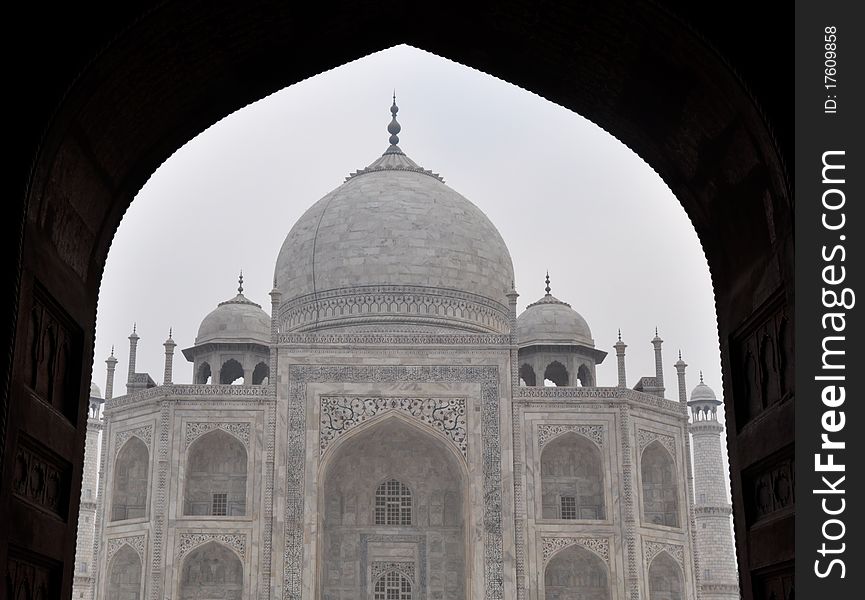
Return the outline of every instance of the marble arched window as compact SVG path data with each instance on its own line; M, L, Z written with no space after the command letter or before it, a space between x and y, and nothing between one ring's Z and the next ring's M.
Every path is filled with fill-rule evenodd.
M644 522L673 527L679 527L678 482L675 464L673 458L665 447L657 441L653 441L644 449L641 460L641 470L643 514Z
M216 542L209 542L191 551L184 561L182 569L179 595L181 600L196 600L200 598L218 598L222 600L242 600L243 596L243 566L236 554L228 548Z
M252 380L252 385L261 385L269 376L269 366L263 361L258 363L255 367L253 371Z
M381 576L375 583L374 592L374 600L412 600L412 586L410 580L404 575L396 571L390 571Z
M526 386L532 387L537 385L537 380L536 375L533 368L528 364L524 363L519 369L519 376L522 381L524 381Z
M241 442L233 436L221 430L216 429L203 435L192 443L188 451L184 499L184 515L237 516L245 516L247 485L247 451Z
M649 600L684 600L683 590L684 586L681 569L674 559L666 552L661 552L653 559L649 569L649 585L650 591Z
M581 365L578 370L577 376L577 380L581 386L585 387L589 387L593 385L592 377L589 368L585 365Z
M605 519L603 468L601 453L596 445L584 436L569 432L552 439L544 448L541 457L542 517L550 519Z
M552 361L546 368L544 374L544 381L548 380L557 386L568 386L569 382L569 375L565 366L558 361Z
M109 563L106 593L106 600L139 600L141 594L142 568L141 560L137 552L128 545L124 544L114 555Z
M145 517L149 485L149 452L143 441L137 437L132 436L125 443L119 452L114 464L113 485L111 512L111 521L141 518Z
M211 371L211 367L208 362L204 362L200 364L200 365L196 374L195 383L200 384L206 384L210 380L212 375Z
M607 568L603 561L595 554L586 548L574 545L566 548L555 554L547 564L544 574L544 600L569 600L576 598L583 600L609 600L610 596Z
M240 380L244 380L242 383L245 383L244 377L244 371L242 366L236 359L229 359L221 366L219 378L220 384L232 384Z

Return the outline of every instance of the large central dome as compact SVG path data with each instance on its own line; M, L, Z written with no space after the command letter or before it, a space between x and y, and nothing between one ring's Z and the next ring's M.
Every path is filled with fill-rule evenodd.
M283 296L279 312L284 331L343 330L415 331L458 330L484 332L507 332L509 316L506 295L513 286L513 264L501 234L479 208L445 184L440 176L418 166L398 146L395 103L391 110L394 116L389 127L391 145L382 157L364 169L351 174L342 185L317 202L297 221L285 240L277 260L275 276Z

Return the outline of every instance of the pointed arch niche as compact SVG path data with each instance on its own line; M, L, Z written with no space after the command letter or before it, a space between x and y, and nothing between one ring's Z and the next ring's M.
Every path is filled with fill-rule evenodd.
M608 568L602 559L590 550L578 545L570 545L553 555L546 565L544 572L544 600L569 600L573 598L579 598L583 600L610 600L611 596Z
M661 551L652 561L649 568L649 600L684 600L684 586L682 570L679 565L666 551Z
M673 457L660 441L656 440L648 444L642 452L640 468L641 480L643 523L675 527L680 527L679 508L679 485L676 466Z
M242 442L234 436L220 429L215 429L202 435L190 445L187 451L183 505L183 515L188 516L213 516L232 517L246 515L247 491L248 453Z
M557 436L542 447L541 459L542 519L571 519L575 520L588 519L594 520L605 519L605 505L602 456L599 447L586 437L570 430Z
M107 600L137 600L141 599L142 575L142 564L140 555L128 544L123 544L110 559L105 596Z
M377 598L383 565L398 565L404 573L417 573L409 588L410 598L444 597L459 600L467 598L470 578L467 497L468 481L464 459L454 445L426 426L398 413L392 413L359 426L340 438L324 455L320 470L322 481L318 501L320 519L318 547L320 596ZM388 506L393 514L388 518Z
M114 462L111 505L110 521L144 518L146 514L146 510L149 487L149 449L142 440L136 436L130 436L120 449Z
M184 559L179 583L178 596L180 600L196 600L200 598L218 598L222 600L240 600L244 597L244 576L243 565L235 552L218 542L210 541L192 550Z

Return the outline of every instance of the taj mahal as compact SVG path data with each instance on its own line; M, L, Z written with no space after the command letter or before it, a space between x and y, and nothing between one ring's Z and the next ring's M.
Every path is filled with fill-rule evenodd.
M635 379L626 374L626 346L620 333L614 347L618 380L598 383L595 369L609 354L596 346L588 322L569 303L554 296L549 273L522 291L537 299L518 315L513 262L501 234L480 209L402 152L394 99L387 151L310 207L289 231L276 260L269 312L244 296L242 275L236 293L202 319L194 345L180 350L191 366L191 384L174 383L175 342L168 336L161 384L136 369L139 334L129 335L127 393L115 395L113 351L103 391L92 385L78 536L74 597L90 600L511 600L736 600L739 593L717 397L701 380L688 394L685 363L679 355L675 385L664 382L661 336L645 341L654 345L654 373Z

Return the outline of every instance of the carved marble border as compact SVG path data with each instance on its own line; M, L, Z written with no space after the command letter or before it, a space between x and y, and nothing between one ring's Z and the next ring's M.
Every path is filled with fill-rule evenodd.
M391 345L395 344L408 345L478 346L485 345L508 346L510 342L510 336L506 334L477 333L455 334L403 333L385 334L370 332L364 333L287 333L279 334L278 339L279 344L296 344L304 346L318 344L350 344Z
M542 450L544 446L555 438L567 432L573 432L582 435L596 444L600 449L604 448L606 436L606 426L602 424L542 424L537 427L538 441L538 449Z
M648 445L655 441L660 442L668 451L675 462L677 462L676 457L676 449L675 438L671 435L664 434L653 431L642 429L638 429L637 435L638 441L638 450L640 457Z
M415 563L412 561L373 561L370 565L370 582L374 585L377 580L384 574L392 571L396 571L407 577L411 582L413 586L417 584L415 568Z
M483 465L483 532L485 600L503 600L504 596L501 453L499 399L499 371L497 366L394 366L302 365L289 365L289 392L287 401L288 431L286 453L286 482L284 570L283 592L285 600L300 600L304 565L303 547L304 509L304 493L307 384L312 383L427 382L481 383L481 430Z
M329 323L367 325L383 319L389 322L404 321L412 324L425 323L434 326L440 326L455 322L460 323L464 329L473 329L479 333L506 333L510 324L510 314L508 308L502 304L479 295L447 289L404 286L360 286L328 290L294 298L283 303L279 309L279 318L286 332L299 332L316 328Z
M648 540L644 542L644 555L645 565L647 572L652 562L656 556L662 552L666 552L677 562L684 573L684 547L681 545L657 542Z
M546 565L553 556L561 550L570 546L576 545L587 549L591 551L604 561L609 569L610 559L610 544L609 539L605 538L589 537L548 537L544 536L542 540L543 565Z
M177 549L175 554L178 564L183 556L198 547L212 541L218 542L232 549L242 560L246 558L247 539L247 535L240 533L181 533L178 538Z
M208 422L190 421L185 423L184 442L184 448L188 448L193 442L203 435L210 432L218 429L226 432L239 440L248 451L249 447L250 434L251 426L249 422Z
M105 564L109 565L112 558L117 551L124 545L129 545L138 555L143 565L145 557L145 534L129 536L108 539Z
M328 446L342 435L362 423L392 411L404 413L445 435L466 458L467 451L466 398L363 397L357 396L322 396L320 400L320 417L319 440L320 455L324 454Z
M149 455L152 449L152 438L153 426L149 424L140 427L124 430L115 434L114 449L114 454L115 458L123 446L130 437L136 437L142 441L147 448Z

